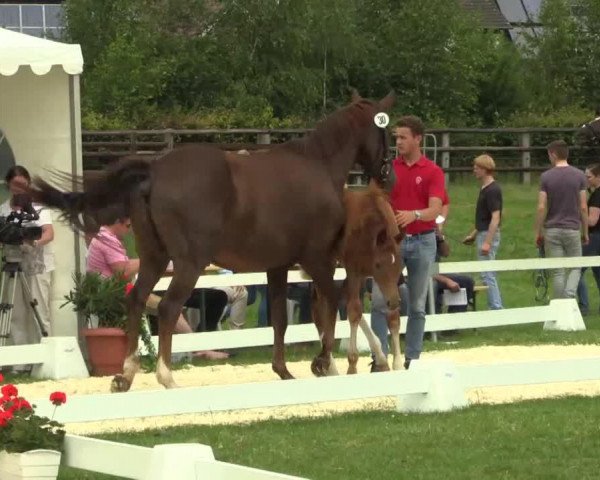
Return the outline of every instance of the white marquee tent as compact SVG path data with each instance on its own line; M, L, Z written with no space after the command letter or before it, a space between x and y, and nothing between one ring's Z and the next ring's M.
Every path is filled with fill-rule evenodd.
M58 170L82 174L79 75L83 70L83 59L80 47L42 39L0 28L0 127L14 153L15 162L26 167L32 175L47 175L47 170ZM54 326L53 335L77 336L77 316L67 307L60 309L65 294L72 288L72 273L82 266L83 244L68 226L54 221L55 239L52 243L56 260L51 297L51 307ZM7 167L3 165L1 170L6 171Z

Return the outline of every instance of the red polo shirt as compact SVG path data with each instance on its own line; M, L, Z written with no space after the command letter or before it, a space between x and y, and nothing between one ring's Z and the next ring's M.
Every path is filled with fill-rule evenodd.
M435 197L440 198L444 204L448 203L448 198L445 189L444 175L442 169L423 155L415 164L408 166L402 156L396 158L393 162L393 166L396 177L396 182L390 196L390 202L394 211L403 210L422 210L429 207L429 197ZM415 234L436 228L435 220L425 222L417 220L406 226L406 233Z

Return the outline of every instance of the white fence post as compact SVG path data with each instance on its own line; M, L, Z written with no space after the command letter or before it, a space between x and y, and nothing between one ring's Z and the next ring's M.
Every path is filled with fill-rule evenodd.
M148 472L143 480L170 480L175 478L184 479L194 479L198 478L196 470L196 461L215 461L214 453L210 446L199 444L164 444L162 445L156 445L152 450L151 461L148 467Z
M36 378L63 379L61 378L85 378L89 377L89 373L84 361L77 341L75 337L46 337L41 339L41 344L46 347L46 358L43 363L34 365L32 376Z
M408 394L398 397L397 408L399 412L442 412L467 407L468 403L464 387L458 373L457 367L453 362L443 361L425 361L413 360L410 366L410 370L415 370L422 371L430 380L430 384L426 393L418 393Z
M550 301L551 312L552 318L544 323L543 330L549 330L574 331L587 330L581 314L576 300L571 298L565 299L554 299Z

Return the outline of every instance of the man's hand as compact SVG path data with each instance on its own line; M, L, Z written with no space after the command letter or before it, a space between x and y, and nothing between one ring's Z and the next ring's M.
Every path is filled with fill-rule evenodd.
M544 239L543 235L537 233L535 241L536 245L538 248L543 246L544 244Z
M447 283L446 281L446 286L450 291L455 293L459 291L460 291L460 285L456 282L450 279L448 279Z
M586 233L582 235L582 245L588 245L589 243L589 235L590 234Z
M403 228L405 227L416 220L416 216L414 212L415 211L396 211L395 216L396 221L399 226Z
M475 236L470 234L469 233L462 241L462 243L465 245L471 245L473 244L475 240Z
M481 254L484 255L488 255L490 251L491 247L490 243L486 241L485 240L482 244L481 249Z

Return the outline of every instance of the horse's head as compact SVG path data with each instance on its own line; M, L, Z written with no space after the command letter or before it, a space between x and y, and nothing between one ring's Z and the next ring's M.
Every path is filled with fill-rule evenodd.
M402 269L402 260L399 254L399 247L403 235L396 223L393 211L385 193L377 186L375 182L371 181L368 188L360 191L345 190L344 195L344 200L346 215L346 223L341 252L341 258L345 267L356 273L366 276L372 276L376 280L389 304L392 309L398 306L399 299L397 285Z
M394 183L393 172L391 165L392 159L389 148L390 144L387 128L389 120L388 114L395 101L395 93L391 92L379 101L370 101L362 98L355 90L352 96L352 104L361 112L361 122L362 134L357 139L360 143L355 162L361 165L366 173L370 178L375 179L382 188L389 190Z

